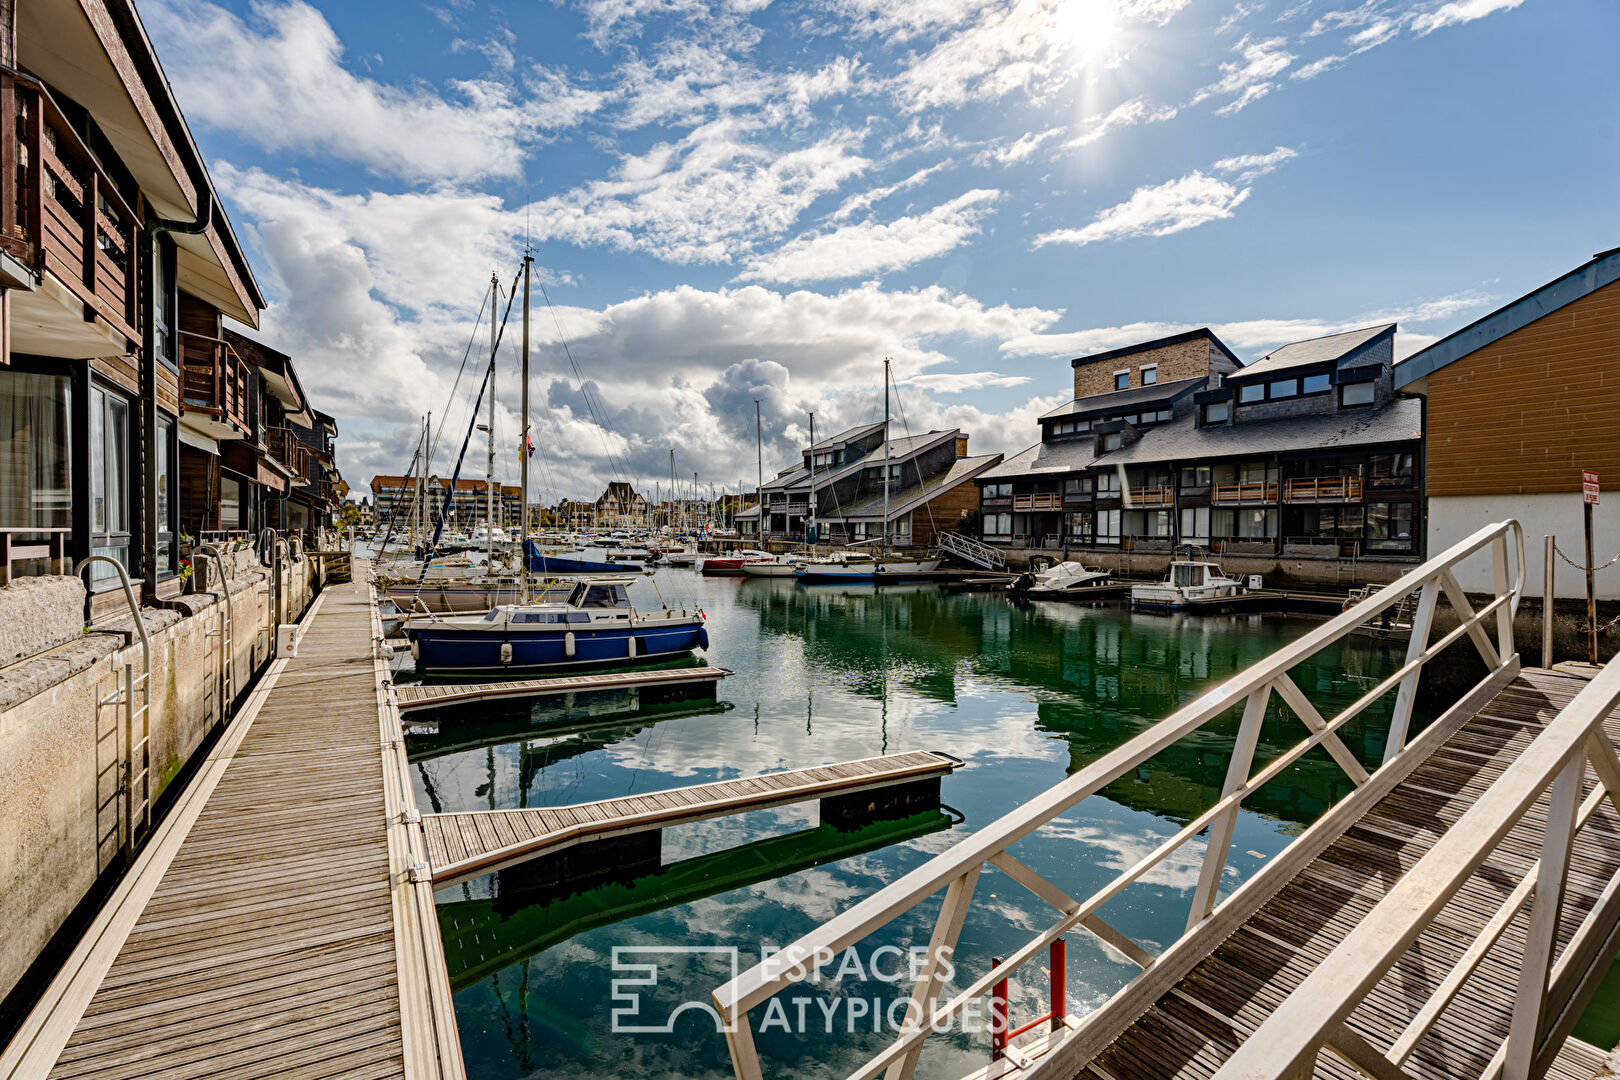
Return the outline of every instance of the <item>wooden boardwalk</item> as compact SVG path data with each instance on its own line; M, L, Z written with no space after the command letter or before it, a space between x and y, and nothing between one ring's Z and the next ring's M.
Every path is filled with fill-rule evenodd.
M424 815L422 821L434 884L440 886L502 869L540 854L562 850L582 843L637 834L716 817L816 799L828 799L940 778L961 764L958 759L933 751L913 751L880 757L698 785L571 806Z
M715 667L692 667L686 668L591 674L479 683L439 684L405 684L394 687L401 713L493 700L509 700L584 692L629 689L637 690L676 687L698 688L706 684L713 686L732 673L727 669Z
M408 870L412 854L400 835L401 783L382 724L399 725L380 692L382 668L372 657L377 630L364 584L329 586L308 617L297 657L275 661L261 686L170 815L0 1063L0 1077L144 1077L314 1080L318 1078L457 1077L463 1072L430 897L425 920Z
M1091 1080L1159 1080L1208 1077L1461 816L1587 682L1576 676L1530 668L1501 692L1170 989L1113 1038L1075 1075ZM1521 820L1349 1017L1348 1027L1381 1052L1388 1052L1479 937L1540 855L1549 798L1544 791L1535 810ZM1522 906L1435 1024L1412 1048L1402 1067L1411 1077L1439 1080L1481 1076L1507 1034L1531 907ZM1620 919L1620 816L1605 802L1576 838L1556 942L1561 950L1590 913L1611 927ZM1567 1041L1548 1076L1590 1080L1601 1061L1587 1046ZM1325 1048L1316 1058L1315 1077L1359 1080L1364 1074ZM1604 723L1611 742L1620 742L1620 720L1612 714ZM1013 1071L1007 1061L984 1072L991 1077ZM1598 780L1588 764L1585 792L1592 791Z

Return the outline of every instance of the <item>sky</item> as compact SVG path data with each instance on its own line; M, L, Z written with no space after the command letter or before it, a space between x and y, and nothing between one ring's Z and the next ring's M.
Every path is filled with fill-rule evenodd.
M756 481L755 401L759 401L767 479L807 445L812 410L818 437L883 417L884 358L892 359L896 432L962 428L974 453L1016 452L1037 440L1036 416L1073 396L1070 358L1208 324L1246 361L1290 340L1393 320L1402 357L1619 243L1614 178L1620 174L1620 76L1612 62L1620 5L1606 0L913 0L142 0L141 13L269 302L254 335L292 356L312 402L339 418L339 468L360 496L373 474L405 472L427 412L435 418L434 474L450 475L489 355L489 279L498 276L504 315L526 249L534 256L531 331L532 500L594 496L614 478L667 494L671 448L682 482L750 490ZM497 476L517 482L521 295L500 340L496 382ZM463 475L483 476L488 445L478 432Z

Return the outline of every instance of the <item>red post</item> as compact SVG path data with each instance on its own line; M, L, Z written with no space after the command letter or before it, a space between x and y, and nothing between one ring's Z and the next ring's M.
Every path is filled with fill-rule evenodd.
M1050 981L1051 1029L1055 1032L1063 1028L1066 1015L1066 953L1065 938L1059 937L1050 944Z
M992 986L991 1013L992 1047L992 1061L999 1060L1004 1056L1009 1036L1008 1004L1009 996L1009 982L1004 977ZM992 967L999 967L1003 958L997 957L992 960Z

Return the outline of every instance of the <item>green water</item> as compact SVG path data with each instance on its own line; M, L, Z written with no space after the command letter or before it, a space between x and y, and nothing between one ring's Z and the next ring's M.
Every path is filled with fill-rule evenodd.
M912 749L943 749L968 763L943 781L943 809L845 832L819 825L814 803L666 829L660 873L559 898L535 900L517 878L484 878L437 894L465 1057L471 1077L731 1076L728 1052L711 1016L689 1008L666 1034L614 1032L614 986L614 947L738 949L742 967L758 961L762 946L783 946L1141 731L1205 689L1318 625L1308 618L1140 615L1118 607L1020 606L997 594L946 594L933 587L873 589L717 578L668 569L634 587L633 597L704 607L713 645L706 660L737 672L720 684L719 701L636 709L629 695L600 694L515 717L466 712L409 741L419 806L440 811L566 804ZM1073 896L1088 895L1217 798L1237 721L1236 711L1162 754L1014 847L1017 856ZM755 1037L769 1076L844 1076L891 1039L871 1017L910 989L892 953L873 955L878 946L924 946L940 901L933 898L875 934L839 963L844 977L784 991L781 1023ZM1249 802L1236 830L1225 889L1248 877L1351 785L1326 755L1314 751ZM985 871L956 953L958 988L1052 922L1046 905L998 872ZM1180 935L1203 848L1192 845L1111 902L1101 914L1153 952ZM637 953L627 963L658 963L658 985L643 988L627 1023L656 1026L685 1001L702 1002L732 971L721 951ZM1294 680L1330 715L1400 663L1389 647L1357 639L1297 667ZM1067 990L1071 1012L1085 1011L1123 984L1136 969L1078 932L1069 936ZM930 1038L918 1075L952 1079L989 1061L983 1025ZM1032 964L1012 987L1014 1023L1046 1009L1045 969ZM1380 758L1388 703L1346 730L1346 742L1368 764ZM1262 739L1262 758L1298 741L1304 728L1274 703Z

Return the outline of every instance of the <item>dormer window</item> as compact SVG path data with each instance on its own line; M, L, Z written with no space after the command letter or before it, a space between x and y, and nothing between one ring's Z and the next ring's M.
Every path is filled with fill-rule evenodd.
M1116 391L1128 389L1130 384L1130 371L1128 369L1114 372L1114 386Z
M1340 407L1350 407L1370 405L1374 403L1376 395L1376 384L1373 380L1342 385L1340 389Z

